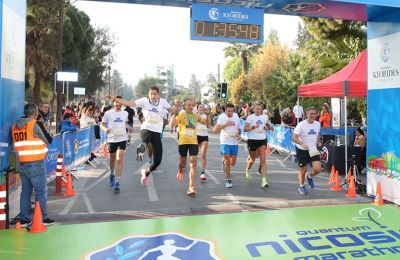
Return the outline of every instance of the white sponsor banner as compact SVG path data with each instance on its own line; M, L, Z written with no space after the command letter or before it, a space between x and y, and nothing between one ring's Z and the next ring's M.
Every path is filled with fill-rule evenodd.
M74 87L74 95L85 95L85 88Z
M13 0L6 1L3 1L2 32L2 78L4 78L19 81L25 81L25 45L26 27L25 20L26 22L25 11L19 9L26 9L26 2L22 0L17 1Z
M385 36L374 39L368 40L368 89L379 89L396 88L400 88L400 32Z

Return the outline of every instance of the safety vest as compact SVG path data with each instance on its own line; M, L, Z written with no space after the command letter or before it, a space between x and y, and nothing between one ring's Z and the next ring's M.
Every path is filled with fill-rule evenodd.
M45 159L48 150L46 145L40 138L34 137L34 127L36 123L36 120L31 120L25 125L21 128L17 128L16 123L12 127L12 136L15 146L17 152L19 157L19 162L29 162L43 160Z

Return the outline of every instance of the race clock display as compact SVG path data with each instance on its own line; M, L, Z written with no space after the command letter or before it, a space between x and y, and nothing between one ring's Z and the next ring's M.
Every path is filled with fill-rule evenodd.
M264 14L262 9L242 8L210 5L198 4L193 4L191 11L191 39L196 40L218 41L231 42L258 43L263 43L263 32Z

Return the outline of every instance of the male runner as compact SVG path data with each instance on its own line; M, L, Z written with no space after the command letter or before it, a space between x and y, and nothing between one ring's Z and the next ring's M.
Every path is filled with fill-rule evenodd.
M226 106L225 113L219 115L215 129L214 128L215 133L220 133L220 137L221 155L224 155L223 162L223 168L227 179L226 184L226 188L232 188L232 183L230 170L232 165L233 167L236 163L236 159L238 152L238 141L240 138L240 120L237 114L234 112L235 108L233 104L229 103Z
M156 170L161 163L163 150L161 139L161 135L163 127L163 114L165 109L175 114L176 109L172 108L164 98L160 98L158 87L153 85L149 87L148 97L144 97L134 101L127 101L117 98L114 100L126 106L137 107L141 107L142 109L144 120L141 126L141 133L142 143L137 148L137 160L141 160L148 144L152 143L153 157L153 163L146 169L141 169L141 183L146 187L149 181L148 177L152 171Z
M317 146L321 147L322 145L319 134L321 126L319 122L314 120L317 115L317 111L315 107L311 107L307 109L307 119L299 123L296 127L292 136L292 141L296 143L296 155L299 167L300 167L299 176L299 180L300 186L298 189L299 193L306 196L308 192L304 184L305 178L306 177L309 185L312 190L314 187L314 183L312 178L321 172L320 154L317 148ZM312 168L312 173L307 173L307 164L311 162Z
M122 110L122 104L115 100L114 104L115 108L107 111L102 118L101 129L107 133L107 142L109 147L110 159L110 186L114 188L115 191L120 192L120 179L122 175L124 152L126 148L128 138L126 130L127 129L131 130L131 128L128 124L128 112ZM117 164L116 179L114 174L115 162L117 160ZM117 96L116 100L121 100L121 96Z

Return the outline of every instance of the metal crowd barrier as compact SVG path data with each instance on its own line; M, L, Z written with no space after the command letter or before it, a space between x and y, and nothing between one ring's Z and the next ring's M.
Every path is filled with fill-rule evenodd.
M48 152L45 161L46 165L47 177L48 182L54 180L56 171L57 163L57 158L59 153L63 154L63 164L67 169L75 167L80 165L88 160L92 152L96 152L101 146L105 144L106 140L106 134L102 131L100 131L101 139L96 139L94 132L94 126L90 127L71 132L67 132L53 136L53 143L47 146Z

